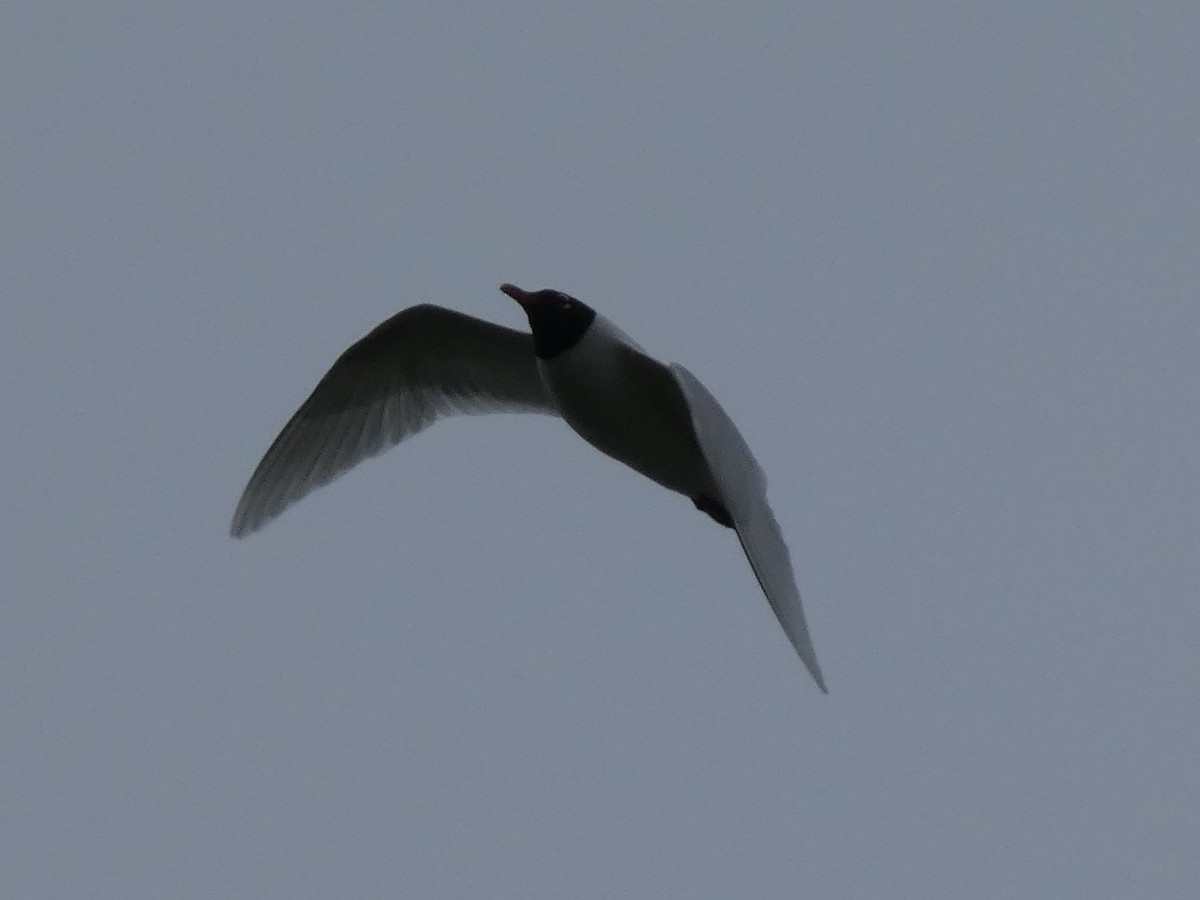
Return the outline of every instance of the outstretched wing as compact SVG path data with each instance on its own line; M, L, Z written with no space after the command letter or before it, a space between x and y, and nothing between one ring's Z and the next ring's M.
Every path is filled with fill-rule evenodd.
M249 479L233 517L230 533L237 538L258 530L292 504L357 464L427 427L442 416L463 413L514 412L558 414L539 376L531 336L435 305L414 305L385 321L343 353L280 432Z
M763 472L737 428L711 393L684 367L674 364L670 368L686 399L698 443L723 504L732 519L742 547L766 597L792 644L822 691L827 691L807 627L788 551L778 523L766 500L766 480Z

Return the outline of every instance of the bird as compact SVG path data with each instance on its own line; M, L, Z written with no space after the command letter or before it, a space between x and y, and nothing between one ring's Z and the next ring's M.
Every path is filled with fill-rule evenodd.
M806 622L788 550L779 525L766 499L766 476L736 426L705 386L683 365L661 363L592 307L558 289L525 290L506 282L499 289L523 308L531 328L528 334L428 302L410 307L387 319L342 353L278 434L251 475L236 508L229 532L238 539L258 530L310 492L448 415L500 412L557 415L592 446L666 488L683 495L716 523L734 531L765 597L796 652L822 692L828 693Z

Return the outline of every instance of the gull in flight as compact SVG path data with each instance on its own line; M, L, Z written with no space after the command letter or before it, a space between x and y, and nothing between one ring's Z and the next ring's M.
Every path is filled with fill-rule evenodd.
M559 416L588 443L657 483L690 499L696 508L736 534L760 586L794 648L822 691L827 691L807 627L786 543L767 501L765 476L739 431L710 392L682 365L658 362L619 329L581 301L556 290L526 291L506 282L500 289L525 309L532 335L434 305L416 305L386 320L341 355L275 439L253 473L235 510L230 533L239 538L259 530L293 503L358 464L427 427L440 417L461 413L534 412Z

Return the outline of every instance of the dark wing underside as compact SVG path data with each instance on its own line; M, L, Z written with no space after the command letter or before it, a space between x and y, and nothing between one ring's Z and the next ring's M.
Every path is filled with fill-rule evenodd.
M236 509L230 531L237 538L257 530L301 498L370 457L416 433L443 416L468 413L509 412L557 413L539 377L531 336L432 304L413 306L388 319L343 353L280 432L251 476Z

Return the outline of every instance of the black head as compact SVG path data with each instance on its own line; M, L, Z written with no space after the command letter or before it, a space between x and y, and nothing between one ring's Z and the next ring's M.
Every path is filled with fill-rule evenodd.
M596 317L595 311L577 299L558 291L545 289L534 292L527 292L509 283L501 285L501 291L519 303L527 314L533 336L536 355L543 359L551 359L578 344Z

